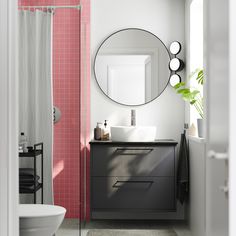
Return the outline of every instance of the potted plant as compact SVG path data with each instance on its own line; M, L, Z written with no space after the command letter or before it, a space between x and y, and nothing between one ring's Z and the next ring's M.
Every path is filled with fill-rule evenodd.
M187 85L185 82L180 82L174 86L175 91L179 94L180 94L183 100L188 102L191 104L190 105L194 106L200 117L197 121L198 131L198 135L199 137L203 137L203 120L202 120L204 116L203 103L203 98L201 94L200 90L194 87L188 86ZM191 79L195 78L198 84L202 86L204 82L204 76L203 69L196 69L192 74L191 72L190 79Z

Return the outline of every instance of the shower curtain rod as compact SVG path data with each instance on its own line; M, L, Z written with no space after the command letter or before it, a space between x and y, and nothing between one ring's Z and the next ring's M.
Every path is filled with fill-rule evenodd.
M80 10L81 9L81 5L72 5L74 6L70 5L72 6L19 6L18 8L22 9L26 8L30 9L34 8L33 9L41 8L52 9L64 9L68 8L72 9L76 9Z

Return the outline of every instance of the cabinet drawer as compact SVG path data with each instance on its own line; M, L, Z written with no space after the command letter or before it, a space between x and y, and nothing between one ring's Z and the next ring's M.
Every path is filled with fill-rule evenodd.
M94 176L172 176L172 178L175 174L175 151L174 146L146 147L131 147L133 146L125 147L106 147L97 145L92 147L91 153L92 158L91 167L91 175Z
M92 193L91 206L92 210L107 209L132 209L139 210L143 209L153 211L175 211L175 184L174 178L170 177L138 177L134 178L120 177L119 178L113 177L93 177L92 180Z

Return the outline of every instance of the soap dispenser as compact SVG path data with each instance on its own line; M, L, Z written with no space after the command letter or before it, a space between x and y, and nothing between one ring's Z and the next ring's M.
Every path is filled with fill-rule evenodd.
M102 131L102 140L106 141L109 140L110 136L110 131L108 127L107 126L107 120L105 120L104 125L104 127Z
M21 132L19 138L19 152L27 152L27 138L24 132Z
M94 128L94 139L97 140L101 140L102 136L102 131L101 127L102 123L98 122L96 128Z

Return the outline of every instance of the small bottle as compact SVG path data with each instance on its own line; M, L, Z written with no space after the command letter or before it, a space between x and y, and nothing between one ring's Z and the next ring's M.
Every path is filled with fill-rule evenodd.
M110 131L108 127L107 126L107 120L105 120L104 125L104 129L102 131L102 140L106 141L109 140L110 135Z
M98 122L96 128L94 128L94 139L97 140L101 140L102 131L101 127L102 123Z
M23 133L25 132L21 132L19 139L19 150L23 150L23 152L27 152L27 138L25 134Z

